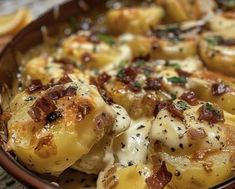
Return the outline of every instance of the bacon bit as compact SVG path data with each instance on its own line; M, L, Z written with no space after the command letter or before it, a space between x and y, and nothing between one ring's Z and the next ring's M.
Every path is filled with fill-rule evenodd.
M130 84L129 83L134 81L137 75L137 69L133 67L126 67L128 68L122 69L120 70L117 76L117 79L122 82L126 84Z
M29 85L27 89L28 93L32 94L33 93L39 91L43 89L43 85L41 81L39 80L32 80L30 85Z
M36 100L36 101L28 112L28 113L32 119L36 122L41 122L45 121L46 118L48 114L49 114L56 110L57 108L54 103L50 98L44 97L42 97Z
M142 91L141 90L141 86L139 82L135 81L134 82L130 82L128 85L128 87L131 91L136 92Z
M181 99L185 100L188 104L193 105L193 106L198 104L198 100L195 93L192 91L187 91L183 93L180 97L180 99Z
M172 177L172 173L171 173L168 171L164 161L163 161L160 168L157 172L155 172L149 177L145 180L149 188L150 189L164 189L165 186L171 181Z
M65 90L63 86L61 85L57 85L59 86L55 86L47 91L47 96L51 98L49 99L56 100L57 100L65 96Z
M204 130L200 128L201 129L189 128L187 131L187 135L189 139L194 140L200 140L206 137L206 134Z
M105 83L109 81L111 78L111 76L109 75L105 72L101 74L97 77L96 82L96 86L101 87L99 88L103 88Z
M158 90L162 89L163 85L162 84L162 80L157 78L147 78L147 83L145 88L143 89L148 90Z
M224 120L224 116L222 111L215 108L211 105L211 104L207 103L203 105L199 108L199 118L198 118L200 121L204 120L211 124L219 122L223 122Z
M77 92L77 89L74 87L70 86L65 90L65 94L63 95L68 96L75 96Z
M177 72L179 76L183 77L187 77L191 76L191 73L185 71L181 69L176 69L176 73Z
M213 85L212 83L211 90L213 95L215 96L219 96L224 94L229 91L229 86L224 84L225 83L214 83Z
M167 106L167 110L174 116L180 118L182 121L184 119L184 115L183 114L184 110L179 108L179 107L174 104L169 104L171 105Z
M96 117L95 118L95 122L98 129L106 128L112 125L113 125L114 121L114 118L108 113L104 112L102 113Z
M85 117L87 115L91 113L94 108L91 103L87 102L89 101L83 101L85 102L81 102L78 104L77 105L78 113L77 111L76 120L78 121L82 121Z
M93 58L91 54L87 52L86 52L82 54L81 59L82 63L87 63L91 62Z
M155 108L154 112L155 118L160 111L162 109L169 106L171 103L172 105L172 101L162 101L164 102L158 101Z
M62 84L66 84L73 81L72 80L66 73L62 78L61 77L57 83L56 82L57 85Z

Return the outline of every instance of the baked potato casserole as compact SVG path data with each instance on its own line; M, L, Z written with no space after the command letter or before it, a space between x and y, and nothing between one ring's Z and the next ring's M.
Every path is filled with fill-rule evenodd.
M146 1L143 5L129 6L120 5L109 9L99 21L103 28L95 29L89 21L81 27L77 27L78 21L74 17L66 31L64 37L52 38L45 36L45 44L38 46L23 55L20 72L22 82L18 94L13 97L10 103L1 113L1 123L7 125L8 137L5 149L13 154L26 168L36 173L58 177L58 185L63 188L132 189L198 189L210 188L234 176L235 166L235 0L158 0Z

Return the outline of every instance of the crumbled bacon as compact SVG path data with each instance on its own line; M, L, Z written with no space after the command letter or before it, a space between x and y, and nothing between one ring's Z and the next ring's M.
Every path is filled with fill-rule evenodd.
M82 54L81 59L82 64L83 63L87 63L91 62L93 58L91 54L87 52L86 52Z
M155 107L154 114L156 117L157 115L160 111L162 109L169 106L172 102L173 101L161 101L163 102L160 101L158 102L157 103Z
M74 87L70 86L65 90L64 95L67 96L75 96L77 91L78 90Z
M43 85L41 81L39 80L32 80L30 85L29 85L27 89L28 93L31 93L29 94L42 90L43 89Z
M146 180L147 186L148 184L149 189L162 189L171 181L172 177L172 173L171 173L168 171L164 161L163 161L159 170L155 172L149 177Z
M87 115L91 113L93 109L93 108L92 104L87 101L83 101L85 102L79 102L81 103L77 104L77 111L76 120L78 121L82 121L85 117Z
M198 140L202 139L206 137L206 134L204 130L202 129L189 128L187 131L187 135L189 139L194 140Z
M36 100L36 101L28 112L28 113L32 119L36 122L41 122L45 121L46 118L48 114L49 114L56 110L57 108L54 103L50 98L46 97L42 97Z
M192 74L181 69L176 69L176 73L177 72L179 76L184 77L188 77Z
M108 113L104 112L102 113L95 118L95 122L98 129L100 129L108 127L112 125L113 125L114 121L114 118Z
M96 80L96 86L100 88L103 88L105 83L109 81L111 78L111 76L105 72L99 75L98 76Z
M50 98L50 99L55 100L57 100L65 96L65 90L63 86L61 85L57 85L59 86L55 86L47 91L47 96L51 97Z
M188 104L193 105L197 105L198 104L198 100L195 93L192 91L187 91L183 93L180 97L180 99L181 99L185 100Z
M215 96L219 96L224 94L229 91L229 86L224 84L225 83L214 83L213 85L212 83L211 90L213 95Z
M181 120L184 119L184 115L183 114L184 110L179 108L179 107L174 104L169 104L171 105L167 106L167 110L175 117L177 117L181 119Z
M211 105L211 104L207 103L203 105L199 108L199 118L198 118L200 121L204 120L211 124L219 122L223 122L224 120L224 116L222 111L215 108Z
M134 67L127 67L127 68L120 70L117 76L118 80L126 84L130 84L129 83L134 81L137 75L137 69Z
M61 78L59 80L56 84L65 84L73 81L72 80L67 74L65 75Z
M158 90L162 89L163 85L162 84L162 80L157 78L147 78L147 80L146 87L143 89L148 90Z

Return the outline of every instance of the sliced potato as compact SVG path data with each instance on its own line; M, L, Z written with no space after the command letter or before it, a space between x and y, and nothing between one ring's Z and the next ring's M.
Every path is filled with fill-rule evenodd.
M150 30L151 28L155 28L159 23L163 17L164 16L164 12L162 8L157 6L149 6L151 7L133 8L127 8L115 10L110 10L107 14L107 21L108 27L110 31L111 32L115 34L126 33L143 34Z
M10 111L12 112L12 116L8 123L9 139L7 145L9 150L13 151L17 156L18 159L29 169L39 173L44 173L59 174L74 163L85 154L87 154L93 146L96 143L102 138L107 131L111 131L115 117L113 110L105 103L95 88L77 81L73 81L64 85L57 85L45 91L39 91L29 95L26 91L19 94L15 97L10 105ZM77 91L71 96L65 96L55 100L49 100L48 94L55 95L61 94L62 87L68 90L69 87Z
M203 61L207 67L211 70L223 73L227 75L234 76L235 74L235 46L232 42L230 46L230 42L234 40L234 38L223 36L219 34L215 33L207 33L206 35L205 33L201 39L199 46L200 55Z

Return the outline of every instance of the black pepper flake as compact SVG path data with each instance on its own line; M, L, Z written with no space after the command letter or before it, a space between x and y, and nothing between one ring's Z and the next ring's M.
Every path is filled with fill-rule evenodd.
M137 131L138 130L146 127L143 125L139 125L141 126L137 127Z
M175 148L171 148L171 151L174 152L175 152Z
M180 176L181 175L180 171L176 170L175 172L175 176Z
M121 142L121 147L122 149L125 148L126 145L125 144Z
M135 164L131 161L129 161L128 164L128 166L131 166Z
M179 147L183 149L184 148L182 142L181 144L180 142Z

